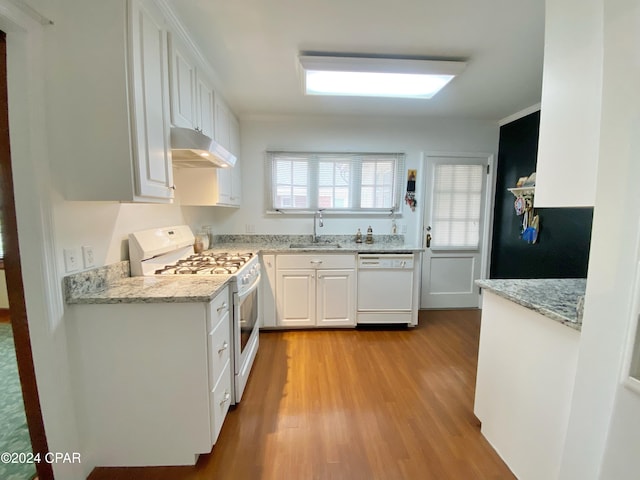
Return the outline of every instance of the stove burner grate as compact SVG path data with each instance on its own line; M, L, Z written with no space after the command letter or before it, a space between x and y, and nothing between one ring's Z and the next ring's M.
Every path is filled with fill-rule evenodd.
M185 259L179 260L174 264L165 266L155 271L156 275L187 275L191 274L204 275L219 275L236 273L244 264L255 255L252 253L242 253L230 254L225 252L223 253L204 253L191 255Z

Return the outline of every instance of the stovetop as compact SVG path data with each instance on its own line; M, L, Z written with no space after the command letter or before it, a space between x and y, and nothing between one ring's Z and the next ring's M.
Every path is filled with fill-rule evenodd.
M222 253L218 252L214 253L207 252L191 255L174 263L155 270L155 275L189 275L193 274L198 275L234 274L255 255L252 253Z

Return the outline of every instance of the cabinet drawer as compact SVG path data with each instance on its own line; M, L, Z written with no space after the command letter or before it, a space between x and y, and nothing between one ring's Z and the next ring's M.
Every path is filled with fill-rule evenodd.
M215 328L209 332L208 337L209 373L209 387L213 388L230 357L230 350L231 346L230 335L230 317L228 311Z
M209 304L209 312L207 320L207 332L211 332L220 322L224 316L228 314L230 310L229 305L230 305L229 288L225 287Z
M231 362L227 362L223 371L215 387L210 392L210 405L212 444L216 442L232 400L231 379Z
M355 268L356 261L354 254L299 254L294 255L278 255L276 258L276 264L278 269L285 268L291 269L296 268L338 269Z

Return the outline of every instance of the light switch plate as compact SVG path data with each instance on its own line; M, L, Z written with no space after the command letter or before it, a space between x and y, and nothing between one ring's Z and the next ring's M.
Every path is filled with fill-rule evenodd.
M80 267L80 257L78 248L70 248L64 249L64 258L65 268L66 272L70 272L77 271Z
M91 246L82 246L82 251L84 268L90 268L95 266L95 260L94 256L93 247Z

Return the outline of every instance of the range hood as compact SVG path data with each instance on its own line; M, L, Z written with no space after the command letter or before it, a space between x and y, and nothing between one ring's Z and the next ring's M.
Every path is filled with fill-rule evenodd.
M178 167L197 168L209 167L214 168L221 167L225 168L234 166L236 162L236 156L231 153L214 140L201 132L193 129L176 127L172 127L170 133L171 139L172 159L174 166Z

